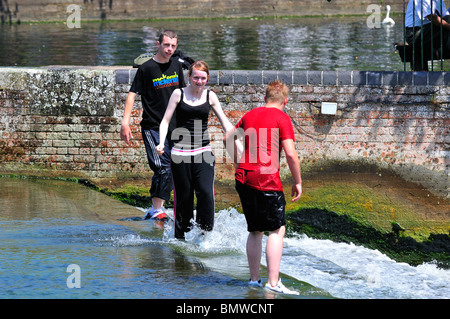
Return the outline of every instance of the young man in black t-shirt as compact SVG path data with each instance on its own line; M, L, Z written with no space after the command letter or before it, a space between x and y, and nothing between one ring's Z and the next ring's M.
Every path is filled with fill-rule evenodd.
M157 53L149 60L141 65L138 69L126 100L120 136L128 145L132 136L129 124L136 94L141 96L143 111L141 125L142 134L150 167L154 173L150 190L153 207L145 214L144 218L167 219L163 206L164 202L170 199L170 195L172 188L172 178L170 166L171 158L171 144L170 133L166 139L164 156L158 156L155 148L159 143L159 126L164 114L171 95L174 90L185 86L182 64L182 60L172 57L177 47L177 36L175 32L166 29L160 36L157 42ZM175 128L176 119L173 119L169 127L169 133Z

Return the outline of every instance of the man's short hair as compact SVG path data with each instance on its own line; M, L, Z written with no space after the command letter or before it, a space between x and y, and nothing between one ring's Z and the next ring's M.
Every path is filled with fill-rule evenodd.
M177 35L175 31L171 30L165 30L160 34L158 39L159 43L162 43L163 41L164 36L166 36L172 39L175 38L177 38Z
M279 80L276 80L269 83L266 89L266 102L269 103L283 103L288 96L289 92L288 88L283 82Z

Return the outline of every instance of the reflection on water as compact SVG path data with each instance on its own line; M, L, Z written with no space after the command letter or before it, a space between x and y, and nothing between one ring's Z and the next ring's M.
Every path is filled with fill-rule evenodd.
M80 29L69 29L64 23L40 24L0 25L0 66L85 65L132 65L134 58L142 53L155 51L155 40L160 29L169 28L176 30L179 35L179 49L193 58L207 61L212 69L279 70L403 70L403 65L394 50L393 43L397 41L403 41L402 23L378 28L367 28L365 15L358 17L339 17L272 19L201 20L83 23Z

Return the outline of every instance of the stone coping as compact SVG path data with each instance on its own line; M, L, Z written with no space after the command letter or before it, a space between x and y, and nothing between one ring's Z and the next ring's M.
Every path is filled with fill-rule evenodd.
M306 85L329 86L354 85L357 86L395 86L399 85L410 86L425 86L429 85L438 86L450 84L450 72L439 72L441 71L427 72L393 71L304 71L248 70L211 70L209 85L225 85L252 84L256 85L267 84L272 81L278 79L289 85ZM116 80L117 84L131 84L137 69L116 69Z
M279 79L289 85L343 86L347 85L360 86L441 86L450 85L450 72L443 72L439 71L429 72L393 71L291 71L269 70L211 70L209 85L237 85L242 84L249 85L251 84L256 85L267 84L275 79ZM47 70L58 71L82 70L80 69L115 72L116 84L131 84L138 69L127 66L46 66L37 68L29 67L0 67L0 72L10 70L18 71L35 70L43 71Z

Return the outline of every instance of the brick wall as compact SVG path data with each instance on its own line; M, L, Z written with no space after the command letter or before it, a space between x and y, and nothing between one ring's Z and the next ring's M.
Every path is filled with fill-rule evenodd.
M210 84L218 96L227 115L234 124L248 110L262 105L266 83L278 78L288 84L291 91L287 112L295 122L297 150L302 159L302 169L322 167L349 167L356 170L367 164L392 170L408 180L422 184L437 194L449 197L450 127L449 93L450 73L432 72L369 72L347 71L340 72L310 71L211 71ZM88 178L150 176L139 128L141 110L140 101L136 102L131 123L135 139L130 147L121 141L119 135L125 99L136 69L113 67L72 68L51 67L47 68L0 68L0 173L20 173L42 175L83 177ZM210 131L217 160L217 178L222 179L232 178L232 167L222 147L222 134L216 118L212 115ZM320 114L321 102L337 102L337 115Z

